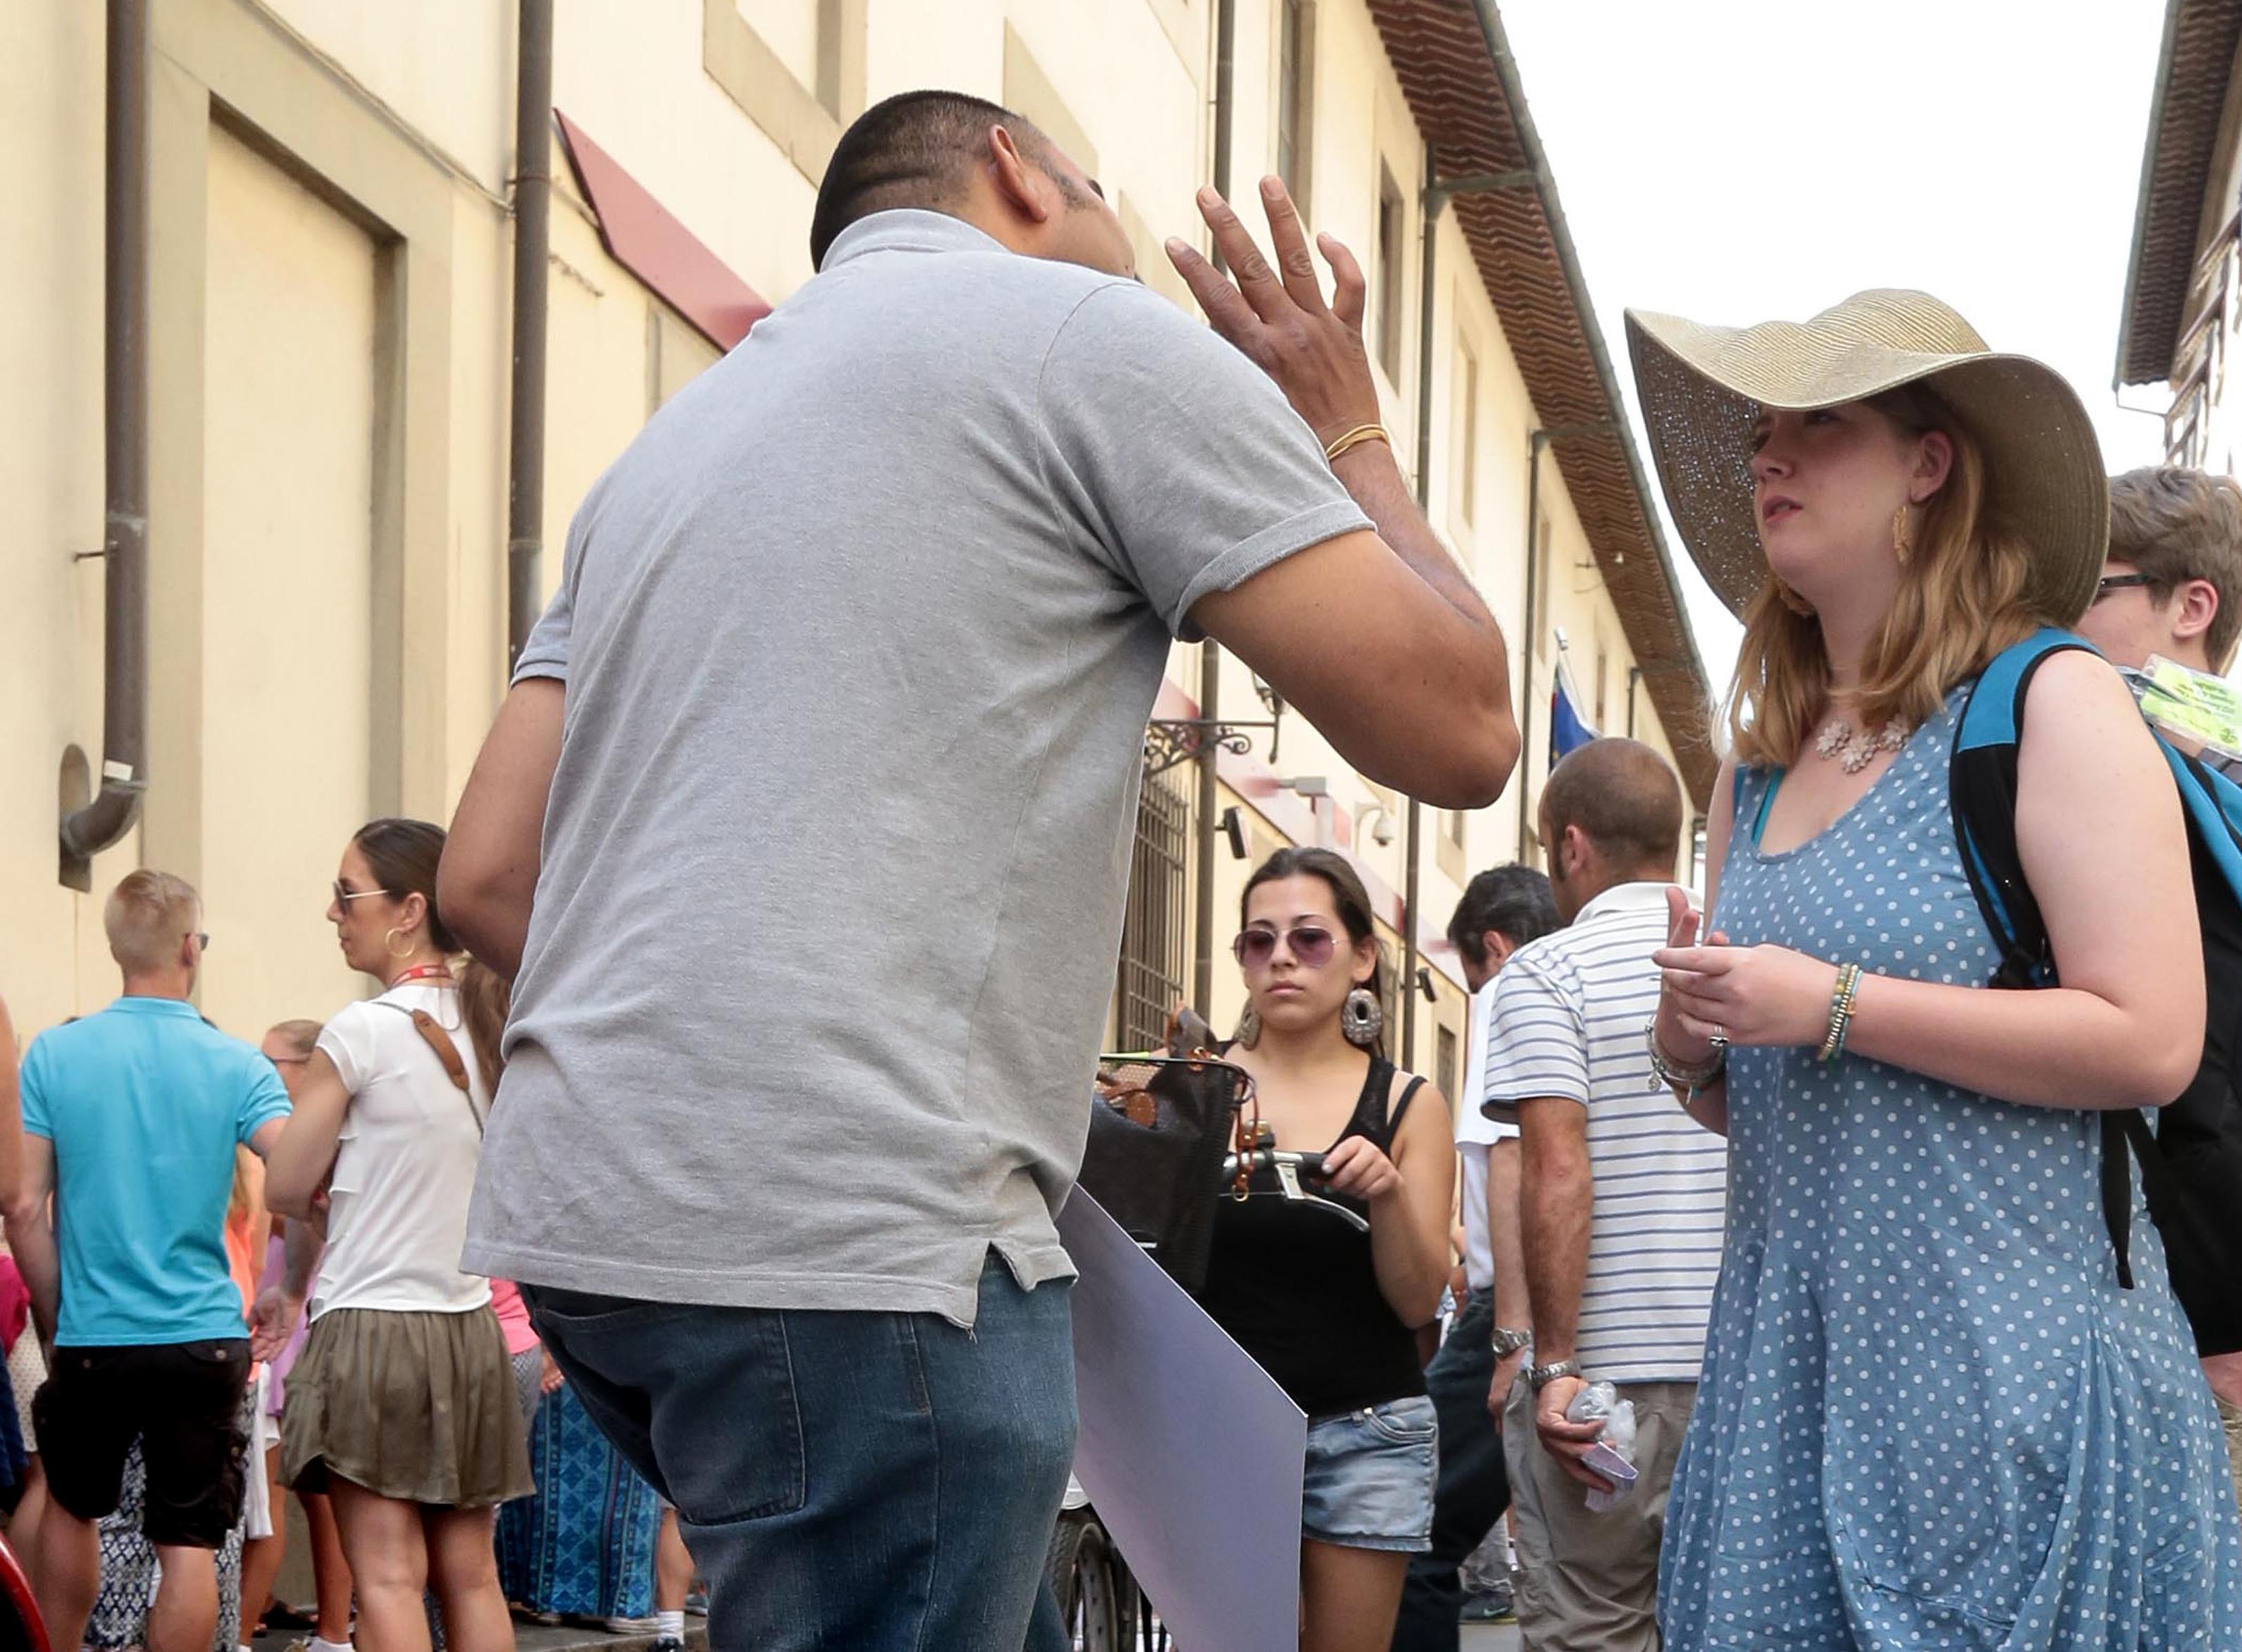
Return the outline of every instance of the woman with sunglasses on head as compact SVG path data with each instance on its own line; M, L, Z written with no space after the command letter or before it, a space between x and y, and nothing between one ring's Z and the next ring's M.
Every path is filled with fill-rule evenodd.
M274 1209L308 1216L326 1184L327 1246L312 1296L311 1334L290 1378L282 1440L282 1475L293 1488L329 1493L359 1600L358 1644L363 1652L426 1652L432 1642L423 1588L434 1594L452 1652L501 1652L514 1642L493 1549L496 1506L533 1489L513 1370L487 1281L458 1269L489 1097L483 1040L463 1008L453 960L459 951L436 904L436 873L446 834L429 822L380 819L362 828L346 848L327 913L347 963L385 984L379 997L347 1006L326 1023L267 1173L267 1200Z
M1725 764L1708 827L1708 932L1677 889L1648 1056L1685 1107L1729 1138L1728 1222L1701 1385L1668 1502L1659 1619L1674 1650L1970 1648L2106 1652L2242 1647L2242 1542L2217 1421L2130 1164L2105 1157L2105 1113L2165 1105L2193 1077L2205 1037L2205 980L2179 797L2117 672L2090 651L2052 652L2020 679L2005 650L2084 612L2102 569L2109 505L2091 422L2067 384L2037 361L1993 352L1954 311L1920 292L1867 291L1807 322L1731 329L1628 313L1640 399L1675 521L1707 579L1745 620ZM2024 873L1980 906L1959 834L1984 782ZM1980 676L2021 732L2011 773L1990 779L1957 727ZM1992 933L1992 909L2020 913L2028 897L2046 933L2030 991Z
M1366 892L1347 860L1330 850L1285 848L1248 880L1235 950L1250 1001L1229 1058L1253 1075L1261 1116L1280 1152L1321 1153L1325 1180L1304 1189L1356 1214L1367 1231L1333 1211L1285 1200L1265 1172L1244 1201L1225 1197L1218 1207L1202 1307L1267 1370L1310 1417L1304 1497L1301 1645L1305 1652L1385 1652L1391 1640L1410 1554L1429 1549L1437 1455L1435 1410L1426 1395L1415 1329L1434 1320L1449 1269L1454 1148L1446 1100L1421 1079L1397 1070L1383 1052L1383 962Z

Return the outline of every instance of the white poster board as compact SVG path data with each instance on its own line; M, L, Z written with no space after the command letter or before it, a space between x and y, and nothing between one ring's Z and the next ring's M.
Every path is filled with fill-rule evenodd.
M1074 1472L1177 1645L1191 1652L1297 1652L1303 1470L1307 1419L1279 1387L1079 1187L1059 1214L1058 1231L1079 1272L1071 1301L1080 1426Z

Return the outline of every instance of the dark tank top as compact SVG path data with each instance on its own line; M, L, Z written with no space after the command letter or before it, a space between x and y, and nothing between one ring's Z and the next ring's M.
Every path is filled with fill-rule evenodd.
M1311 1418L1330 1416L1426 1392L1414 1334L1393 1313L1376 1280L1370 1236L1326 1211L1296 1206L1276 1195L1273 1173L1263 1173L1254 1184L1258 1196L1240 1201L1225 1195L1218 1204L1207 1277L1198 1299L1212 1317L1257 1361ZM1388 1117L1387 1102L1396 1069L1384 1056L1374 1056L1353 1114L1332 1147L1352 1136L1363 1136L1390 1155L1394 1132L1423 1080L1413 1079ZM1310 1189L1368 1217L1367 1203L1312 1186Z

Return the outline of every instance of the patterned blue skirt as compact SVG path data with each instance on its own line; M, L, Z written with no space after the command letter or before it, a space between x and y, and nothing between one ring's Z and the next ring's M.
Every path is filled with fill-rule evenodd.
M654 1553L660 1522L660 1501L652 1488L616 1453L565 1384L541 1400L531 1435L532 1468L537 1488L535 1495L505 1504L499 1512L498 1544L501 1579L508 1599L535 1611L591 1617L643 1617L652 1612Z

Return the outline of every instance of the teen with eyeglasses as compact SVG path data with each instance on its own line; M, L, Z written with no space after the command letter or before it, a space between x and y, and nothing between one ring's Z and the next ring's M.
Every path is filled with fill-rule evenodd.
M1455 1159L1447 1100L1422 1079L1395 1068L1382 1041L1384 964L1366 892L1350 864L1330 850L1285 848L1248 880L1234 950L1250 1000L1229 1057L1254 1075L1262 1117L1279 1150L1322 1153L1327 1181L1311 1189L1366 1219L1366 1232L1331 1211L1266 1196L1221 1201L1201 1304L1310 1416L1304 1491L1301 1646L1322 1652L1383 1652L1390 1642L1410 1555L1428 1548L1437 1468L1437 1419L1426 1388L1415 1329L1434 1319L1450 1267L1449 1223Z

